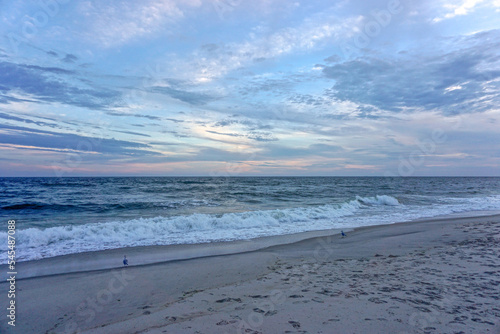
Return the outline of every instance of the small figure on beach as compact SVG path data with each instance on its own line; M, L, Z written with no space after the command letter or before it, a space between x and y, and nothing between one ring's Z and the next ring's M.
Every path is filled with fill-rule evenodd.
M124 266L128 266L128 258L127 260L126 255L124 255L123 264Z
M346 237L346 234L342 231L344 230L341 230L341 234L342 238Z

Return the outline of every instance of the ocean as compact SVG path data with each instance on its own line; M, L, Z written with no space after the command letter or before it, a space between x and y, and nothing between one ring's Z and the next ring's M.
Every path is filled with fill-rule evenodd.
M16 220L16 256L18 262L83 252L126 247L156 245L187 244L247 239L327 229L350 229L362 226L386 224L447 215L486 214L500 212L500 178L489 177L243 177L71 177L65 178L0 178L0 215L4 223L0 233L0 240L7 240L7 220ZM0 264L7 264L7 241L0 244Z

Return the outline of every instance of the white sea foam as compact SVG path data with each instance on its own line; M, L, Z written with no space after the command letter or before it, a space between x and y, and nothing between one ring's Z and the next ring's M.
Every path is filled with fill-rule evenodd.
M396 198L386 195L382 195L380 196L378 195L374 197L363 197L357 196L356 198L359 202L364 204L379 205L386 205L395 206L400 204L398 200Z
M426 206L401 204L396 198L386 195L371 197L359 197L346 203L298 208L252 211L236 213L227 213L219 215L197 214L168 217L142 218L130 220L80 225L71 225L52 227L44 229L32 228L16 231L17 247L17 261L24 261L80 252L136 246L198 243L215 241L248 239L263 236L278 235L323 229L346 228L390 223L463 211L500 209L500 196L493 196L486 198L457 199L456 204L451 200L446 205ZM6 243L0 245L0 252L7 254ZM5 232L0 232L0 239L6 240L7 236ZM7 263L6 255L0 262Z

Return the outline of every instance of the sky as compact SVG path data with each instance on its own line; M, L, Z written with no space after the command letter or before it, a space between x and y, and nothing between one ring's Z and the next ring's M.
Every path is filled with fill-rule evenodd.
M500 0L379 0L305 1L277 0L146 0L142 1L78 0L0 1L0 176L348 176L500 176Z

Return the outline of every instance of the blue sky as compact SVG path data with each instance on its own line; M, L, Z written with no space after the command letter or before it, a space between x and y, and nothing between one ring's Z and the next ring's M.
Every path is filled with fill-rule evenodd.
M97 1L43 0L39 1L0 1L0 176L174 175L242 176L247 175L372 175L389 176L500 175L500 0L368 1L352 0L338 1L231 0Z

